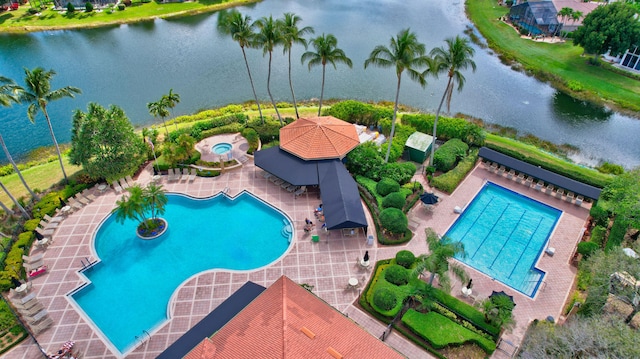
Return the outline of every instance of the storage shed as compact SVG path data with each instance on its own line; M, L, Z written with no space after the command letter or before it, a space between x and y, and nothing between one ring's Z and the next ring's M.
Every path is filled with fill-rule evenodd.
M405 149L408 159L415 162L419 163L423 163L429 155L431 147L433 141L433 137L424 133L419 132L415 132L411 135L410 135L405 144Z

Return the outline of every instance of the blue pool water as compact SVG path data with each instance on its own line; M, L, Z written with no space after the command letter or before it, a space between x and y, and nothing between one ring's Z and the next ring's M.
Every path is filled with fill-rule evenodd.
M219 155L224 154L230 151L232 147L232 145L228 143L218 143L212 147L211 151L213 154L217 154Z
M534 267L562 212L556 209L492 183L488 182L481 190L448 231L446 235L454 241L461 241L464 245L466 257L461 256L457 259L485 274L533 298L546 273Z
M159 238L152 240L142 240L135 235L136 222L128 221L123 224L117 223L112 215L105 220L98 230L95 239L95 251L101 262L83 272L92 283L75 292L71 296L109 341L122 353L132 348L155 327L167 320L168 304L171 296L179 285L194 274L211 269L249 270L268 265L283 255L289 246L291 223L282 213L248 193L244 192L233 200L222 194L202 201L179 195L168 195L169 199L164 217L168 223L168 231Z

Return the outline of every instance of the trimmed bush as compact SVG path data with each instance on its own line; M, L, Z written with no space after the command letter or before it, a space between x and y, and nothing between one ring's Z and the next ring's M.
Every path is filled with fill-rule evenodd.
M386 208L380 212L380 222L383 228L392 234L404 234L407 230L408 224L408 220L406 216L400 209L394 208Z
M398 192L400 188L400 184L392 179L386 178L382 178L378 183L376 186L376 191L379 195L384 197L393 192Z
M386 288L380 288L374 293L373 300L373 304L383 311L388 311L394 308L397 303L397 299L395 294L390 290Z
M406 162L400 163L395 162L393 163L388 163L384 164L380 170L379 178L387 178L392 179L402 185L406 184L411 180L417 169L414 163L410 162Z
M393 192L384 197L382 204L383 208L394 208L401 209L404 207L405 201L406 203L405 196L400 192Z
M616 247L621 245L624 239L624 236L629 226L629 222L621 216L617 216L614 221L611 227L609 234L606 245L605 250L610 250Z
M90 2L86 2L85 5L85 12L92 12L94 9L94 7L92 3Z
M594 242L589 241L587 242L580 242L577 247L577 252L587 258L592 254L599 249L599 245L598 244Z
M359 145L348 154L347 157L346 167L353 176L358 176L358 175L367 177L377 181L381 179L379 174L384 165L384 160L377 145L372 142L366 142Z
M460 162L456 168L444 174L434 178L430 182L431 185L436 188L446 192L451 193L473 168L477 160L477 150L473 150L465 159Z
M247 153L249 154L253 154L258 148L259 144L259 136L255 129L251 128L244 128L241 133L244 138L248 141L249 145L249 149L247 149Z
M590 241L596 243L601 247L602 247L605 241L606 228L602 226L598 225L593 228L590 239Z
M459 158L461 158L465 156L469 148L467 144L463 142L459 139L451 139L437 149L435 152L433 161L434 165L437 169L445 172L451 170L455 165Z
M389 108L372 105L353 100L349 100L345 101L339 102L324 110L322 114L332 116L351 123L356 123L367 126L376 126L381 118L391 118L393 115L393 110Z
M66 6L67 12L68 13L73 13L75 12L75 8L73 4L70 1L69 4L68 2Z
M409 279L409 275L408 270L401 266L396 264L397 265L392 265L387 268L384 273L385 279L389 282L395 285L399 286L408 284Z
M470 145L477 146L484 146L485 136L484 130L480 126L470 122L465 119L445 117L441 116L438 121L437 134L439 139L450 139L457 138ZM402 118L402 122L413 127L418 131L432 135L435 116L434 114L419 114L411 115L405 114Z
M609 213L606 208L604 208L601 204L599 200L595 205L592 206L590 210L590 214L593 219L594 223L597 225L606 227L608 224L609 217Z
M411 267L415 261L415 256L411 251L407 250L402 250L397 253L395 258L397 264L407 269Z

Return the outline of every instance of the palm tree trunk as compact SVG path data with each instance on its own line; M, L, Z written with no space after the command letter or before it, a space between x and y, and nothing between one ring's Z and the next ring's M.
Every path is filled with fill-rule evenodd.
M25 218L30 218L30 216L26 210L24 208L8 190L2 182L0 182L0 188L5 192L15 205L22 213Z
M58 143L56 139L48 113L46 109L43 105L42 110L46 118L50 133L55 146L59 161L62 171L64 177L65 183L68 183L68 179L64 167L61 154Z
M398 78L396 95L395 100L394 107L394 111L392 119L392 125L389 140L388 146L385 158L385 163L387 163L388 162L392 145L393 137L395 132L395 128L397 115L398 103L399 99L399 95L401 83L401 74L398 74Z
M27 184L21 172L18 168L10 153L7 148L3 138L1 134L0 135L0 143L7 158L16 172L24 186L35 200L38 200L39 198L31 189Z
M166 134L166 139L164 140L168 140L169 138L169 134L165 119L166 118L162 117L160 118L162 119Z
M432 286L433 284L433 282L435 278L436 274L437 273L433 272L430 274L429 285Z
M14 211L7 207L4 203L0 202L0 208L2 208L5 212L6 213L12 215L14 214Z
M299 117L296 100L292 82L291 67L291 48L288 53L288 71L289 83L292 95L293 103L295 111L296 117L297 120Z
M432 136L433 136L431 148L431 153L429 163L430 166L433 166L433 157L434 157L436 137L437 125L442 107L450 86L452 86L452 77L449 77L449 80L446 87L436 113L436 117L434 121L434 124Z
M323 64L322 80L321 89L321 94L319 103L318 114L316 115L320 116L321 112L323 97L325 81L325 76L326 64Z
M282 119L280 115L277 107L270 90L270 82L271 72L272 54L273 53L269 52L269 58L268 73L267 88L269 96L278 118L280 122L281 127L285 126L284 125Z
M247 69L250 82L254 97L258 108L259 114L260 117L262 122L261 122L264 126L264 120L261 109L260 103L257 96L254 85L248 62L246 55L246 53L244 47L241 47L245 63Z

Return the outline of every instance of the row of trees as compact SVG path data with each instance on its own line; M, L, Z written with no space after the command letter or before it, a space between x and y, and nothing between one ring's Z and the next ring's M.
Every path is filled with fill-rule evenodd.
M75 87L67 86L59 89L51 90L51 79L57 74L52 70L45 70L38 67L32 70L25 68L24 87L17 84L14 80L0 76L0 104L6 107L16 104L27 104L27 117L33 124L39 112L42 112L46 120L57 154L64 178L66 183L68 180L64 167L60 150L51 122L47 109L48 104L53 101L68 97L74 98L75 94L80 94L81 90ZM34 199L38 198L34 191L29 187L9 152L3 139L0 133L0 145L15 171L18 175L22 183ZM29 217L29 215L20 203L13 197L2 183L0 183L2 188L20 210L25 217ZM3 203L1 206L7 213L12 213Z
M337 63L343 63L352 68L352 60L337 46L338 42L333 34L324 34L308 41L302 36L314 33L314 29L310 27L300 27L301 17L291 13L285 13L283 18L275 20L270 16L252 22L250 17L242 14L236 10L220 13L218 24L220 31L228 35L240 45L254 96L261 118L262 114L245 51L246 48L261 48L264 55L269 55L267 91L282 126L282 120L270 90L272 52L276 46L281 45L288 56L289 83L297 119L299 117L291 75L291 49L295 43L307 47L310 42L316 51L305 51L300 59L302 63L308 63L309 71L314 66L322 65L322 81L318 115L321 113L327 62L335 68ZM431 150L434 151L438 117L445 101L449 110L454 86L460 92L466 80L461 71L470 68L475 72L476 66L472 59L474 52L467 38L458 37L446 39L446 47L434 48L427 56L425 45L418 41L416 33L404 28L395 38L391 38L389 46L380 45L375 47L364 63L365 70L369 65L385 68L394 68L397 76L396 92L391 131L385 161L388 161L395 128L402 76L405 70L411 79L419 83L423 88L427 85L425 77L447 73L448 82L438 108L434 125L434 143Z

